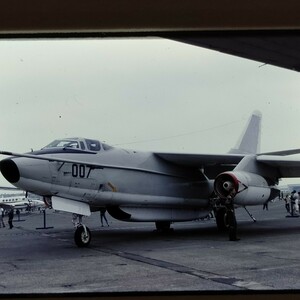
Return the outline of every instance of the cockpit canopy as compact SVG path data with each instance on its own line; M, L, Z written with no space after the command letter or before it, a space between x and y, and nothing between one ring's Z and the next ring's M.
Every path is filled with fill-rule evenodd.
M101 141L91 139L77 138L67 138L63 139L59 139L55 140L46 146L41 149L58 148L71 148L81 150L86 150L96 152L103 150L108 150L112 148L112 147L100 142Z

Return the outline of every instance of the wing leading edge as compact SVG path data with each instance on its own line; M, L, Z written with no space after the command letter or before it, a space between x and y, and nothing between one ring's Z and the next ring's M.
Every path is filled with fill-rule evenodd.
M234 167L238 165L239 162L243 159L245 155L241 154L225 154L221 155L217 154L196 154L174 153L153 153L157 156L161 158L170 163L185 167L202 169L208 178L215 178L219 173L234 169Z
M181 166L190 167L197 167L199 168L220 165L237 165L245 155L239 154L225 154L221 155L217 154L197 154L175 153L160 153L156 152L155 155L167 161Z
M182 166L203 169L205 174L210 178L213 178L224 171L233 170L241 161L246 155L237 155L228 154L224 155L204 154L189 154L155 153L156 155L169 162ZM273 152L278 155L272 155L274 153L253 155L258 163L272 167L277 170L276 174L280 174L280 178L287 177L300 177L300 157L295 155L300 153L300 149Z

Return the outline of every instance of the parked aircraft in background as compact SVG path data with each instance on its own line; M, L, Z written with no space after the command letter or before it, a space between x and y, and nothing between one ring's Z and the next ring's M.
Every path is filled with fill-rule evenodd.
M280 177L300 177L300 161L289 155L300 153L300 149L261 154L257 154L259 145L261 114L254 113L237 147L228 154L195 154L143 152L112 147L99 141L85 138L73 138L56 140L40 150L24 154L2 151L0 154L12 156L1 161L0 168L3 175L10 183L19 188L44 197L46 203L56 209L79 215L78 225L74 234L75 243L79 246L87 246L91 240L91 233L81 220L81 216L88 216L93 212L105 207L111 216L119 220L137 222L155 222L158 230L168 230L172 222L187 221L205 217L214 209L218 228L222 229L236 221L227 219L229 211L224 202L234 192L233 202L235 207L240 206L260 205L277 197L280 193L276 186Z
M22 194L18 194L8 195L3 194L0 198L0 207L2 207L8 209L12 207L14 208L27 209L29 203L27 199L23 193Z
M39 208L45 207L45 203L37 198L32 196L28 198L25 192L22 193L6 194L4 194L0 195L0 207L1 207L7 210L8 209L12 208L17 209L25 209L29 211L34 209Z

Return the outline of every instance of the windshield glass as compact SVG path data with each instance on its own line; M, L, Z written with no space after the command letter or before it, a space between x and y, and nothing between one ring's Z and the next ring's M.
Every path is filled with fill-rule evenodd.
M62 148L66 147L75 148L80 148L78 142L79 141L71 140L55 140L43 148L43 149L48 148Z
M86 143L87 147L90 151L100 151L101 148L100 143L100 142L96 140L86 139Z

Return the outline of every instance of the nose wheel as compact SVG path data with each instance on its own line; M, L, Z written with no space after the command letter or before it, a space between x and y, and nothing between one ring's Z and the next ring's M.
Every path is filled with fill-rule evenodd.
M75 244L79 247L86 247L90 244L91 238L91 233L88 227L82 224L78 226L75 231L74 238Z

